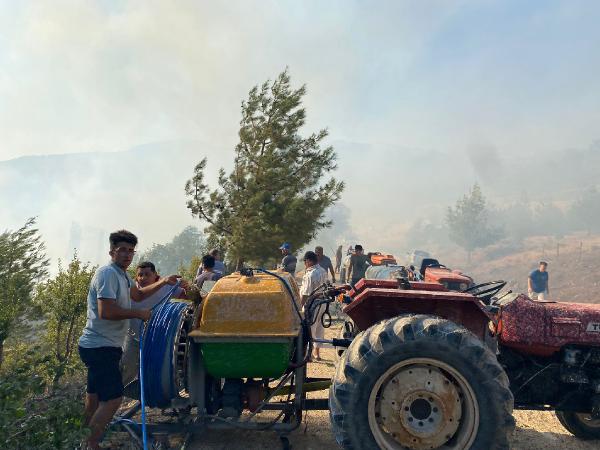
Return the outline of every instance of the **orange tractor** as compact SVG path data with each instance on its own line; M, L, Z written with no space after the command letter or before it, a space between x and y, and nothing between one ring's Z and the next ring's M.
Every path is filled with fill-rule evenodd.
M420 269L420 274L425 282L429 282L442 284L447 289L453 291L464 291L473 285L473 279L458 270L453 270L440 263L437 259L431 258L423 258Z
M367 254L372 266L392 265L396 265L397 262L394 256L390 254L385 254L378 252L371 252Z

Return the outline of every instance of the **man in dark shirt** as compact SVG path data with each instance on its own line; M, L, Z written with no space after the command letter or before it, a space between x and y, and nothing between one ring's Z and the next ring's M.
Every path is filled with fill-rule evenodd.
M280 268L285 271L295 275L295 272L297 263L297 259L291 252L291 245L286 242L281 245L280 249L283 256Z
M368 256L364 254L364 251L362 245L356 245L354 248L354 252L351 257L348 271L347 278L351 283L353 287L360 279L364 278L367 267L370 265Z
M339 245L336 252L335 261L335 266L334 270L339 273L340 271L342 260L343 255L342 254L342 245Z
M529 274L528 281L528 293L530 298L535 299L536 296L538 300L545 300L546 295L549 295L549 288L548 281L549 275L547 271L547 262L541 261L539 264L539 268L533 271Z
M331 260L328 256L324 255L323 247L319 246L314 248L318 259L318 264L327 272L331 273L332 278L332 282L335 283L336 281L334 269Z

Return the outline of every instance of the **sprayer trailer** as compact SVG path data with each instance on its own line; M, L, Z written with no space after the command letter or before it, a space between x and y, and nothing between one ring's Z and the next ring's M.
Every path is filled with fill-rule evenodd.
M600 438L600 333L594 329L600 322L600 308L594 306L535 302L520 294L498 295L505 282L484 283L462 292L449 291L438 283L410 282L406 280L362 280L352 289L324 284L301 312L297 285L289 274L246 270L220 279L202 303L182 307L170 317L163 317L159 310L151 320L145 334L166 335L168 354L148 357L143 372L147 406L176 408L182 415L177 424L148 424L149 434L164 432L198 433L207 428L271 429L280 433L284 447L289 445L287 435L301 424L303 409L328 409L336 441L345 449L503 449L509 447L509 437L514 427L513 407L528 409L555 409L561 422L573 433L582 438ZM347 349L337 363L333 379L307 379L306 366L314 341L309 328L314 319L330 325L327 306L338 298L347 303L344 309L356 327L351 339L336 339L327 342ZM329 399L306 399L306 392L329 388ZM317 310L326 309L320 320Z

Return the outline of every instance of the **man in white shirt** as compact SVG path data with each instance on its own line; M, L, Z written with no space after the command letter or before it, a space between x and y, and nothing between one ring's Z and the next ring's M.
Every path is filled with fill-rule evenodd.
M301 301L303 308L311 298L313 291L328 281L327 273L318 263L318 257L313 251L307 251L304 256L305 271L300 289ZM315 313L315 322L311 327L311 333L313 338L324 339L324 329L322 323L321 317L324 311L324 307L322 304ZM313 348L313 358L320 361L320 348L323 348L323 344L314 343Z

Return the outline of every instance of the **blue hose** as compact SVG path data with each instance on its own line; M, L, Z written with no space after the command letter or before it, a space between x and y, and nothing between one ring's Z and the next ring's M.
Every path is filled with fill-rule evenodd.
M139 375L142 425L142 438L144 450L148 450L145 407L162 407L167 406L176 393L174 391L172 370L168 371L170 391L166 396L162 389L162 368L166 351L169 355L169 362L173 356L173 345L181 312L189 306L185 303L168 301L178 288L180 283L178 281L156 306L152 307L153 313L146 329L144 331L144 324L140 324L140 370Z

